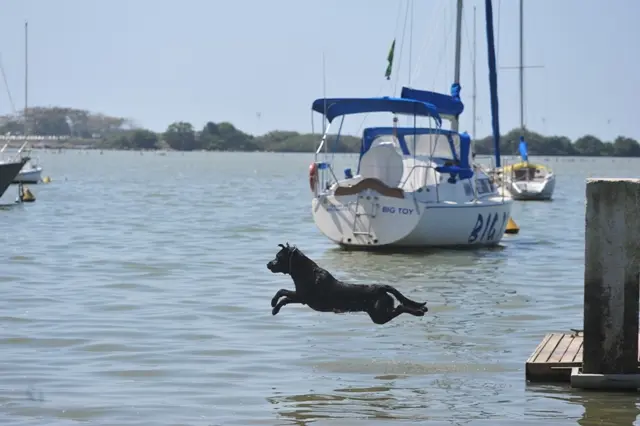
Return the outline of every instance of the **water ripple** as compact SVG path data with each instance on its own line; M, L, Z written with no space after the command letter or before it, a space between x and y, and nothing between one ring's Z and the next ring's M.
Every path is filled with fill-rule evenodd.
M506 237L500 249L477 251L430 251L400 255L340 251L327 242L312 225L306 177L309 155L247 153L185 154L90 153L68 152L61 154L45 153L40 156L54 183L32 187L38 199L35 204L2 208L3 219L0 315L0 376L0 422L14 425L71 424L140 425L368 424L379 419L398 424L577 424L632 424L637 414L635 397L604 398L572 392L565 388L524 386L523 364L545 333L581 326L584 222L584 181L587 169L609 174L608 159L593 160L588 169L576 159L550 159L559 172L556 200L551 203L517 203L512 214L522 228L521 235ZM293 287L289 278L267 272L265 265L285 241L295 244L341 279L363 283L392 283L411 298L429 301L430 311L424 318L402 317L384 326L373 325L365 314L327 315L291 304L273 318L269 302L276 289ZM616 174L633 176L638 160L616 159ZM336 159L346 165L354 156L343 156ZM16 195L9 193L0 202L11 202Z

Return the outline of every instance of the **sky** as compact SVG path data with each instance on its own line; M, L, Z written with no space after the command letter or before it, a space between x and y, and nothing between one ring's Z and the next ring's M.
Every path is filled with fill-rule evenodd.
M65 106L133 119L137 125L161 132L173 121L189 121L198 129L208 121L228 121L247 133L260 134L273 130L311 131L311 102L320 97L398 96L402 85L447 93L454 77L455 0L60 0L0 0L0 55L15 108L24 108L24 22L28 20L28 106ZM525 69L525 124L532 131L576 138L589 133L608 141L621 135L640 139L640 121L632 119L640 86L638 45L640 41L640 0L524 0L524 65L544 67ZM476 136L483 137L491 134L484 0L464 0L461 79L464 108L460 129L473 132L473 8L477 10L476 88ZM493 0L496 47L500 68L519 65L519 3L515 0ZM501 133L519 126L519 100L518 69L500 69L498 75ZM397 41L393 76L388 82L384 77L388 50L394 37ZM0 115L13 112L5 86L0 82ZM362 117L348 117L344 129L348 133L358 133L363 125ZM375 124L390 124L390 117L377 118ZM321 126L321 115L314 116L316 132Z

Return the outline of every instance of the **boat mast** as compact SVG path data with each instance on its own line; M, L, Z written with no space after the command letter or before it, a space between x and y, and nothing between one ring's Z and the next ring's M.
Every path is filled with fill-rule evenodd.
M520 0L519 5L519 83L520 105L520 127L521 141L523 140L525 131L524 118L524 67L523 42L523 0ZM530 174L527 168L526 181L529 182L530 180Z
M495 162L495 167L499 169L501 165L500 150L499 108L496 63L493 24L493 12L491 0L485 0L485 14L488 56L489 80L491 104L492 131L494 140Z
M519 24L520 28L519 39L519 81L520 103L520 124L521 136L524 136L525 127L524 120L524 98L523 100L524 92L524 66L523 43L523 0L520 0L519 5Z
M472 66L473 68L472 79L473 85L472 92L472 114L473 116L472 131L474 141L477 137L476 132L476 122L477 118L476 113L476 101L477 97L476 84L476 33L477 35L476 26L476 8L474 5L473 10L473 62Z
M461 54L462 18L463 0L457 0L456 30L455 51L454 78L454 84L460 85L460 68ZM458 132L459 126L459 120L456 116L456 118L452 120L452 129L454 132Z
M322 56L322 82L323 88L322 86L324 102L323 109L323 138L326 138L326 134L324 134L327 130L327 120L326 116L327 112L326 84L326 69L325 52L323 49ZM329 154L328 153L328 144L325 139L325 155Z
M28 23L29 22L25 21L24 29L25 33L25 66L24 73L25 71L24 94L25 98L24 115L24 130L23 130L25 141L25 145L27 141L28 123L27 125L28 109Z

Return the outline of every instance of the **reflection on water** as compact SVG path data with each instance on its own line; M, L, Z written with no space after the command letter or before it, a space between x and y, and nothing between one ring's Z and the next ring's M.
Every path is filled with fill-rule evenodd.
M372 278L382 283L392 283L407 278L419 277L427 280L431 278L440 279L450 274L468 279L470 272L480 276L495 273L508 258L507 248L503 245L498 247L475 250L414 250L410 252L394 253L389 253L354 251L347 251L337 248L332 248L324 251L320 257L313 259L321 266L330 271L339 271L344 276L336 276L340 279L366 280L371 282Z
M567 409L565 404L578 408L581 413L576 423L581 426L629 426L638 425L637 420L640 415L640 396L632 392L608 392L586 391L573 389L568 386L556 386L532 385L527 388L535 398L543 398L547 401L558 401L558 408L563 407L562 414L568 414L572 409ZM545 410L539 410L536 414L540 415Z
M319 424L364 424L368 421L381 420L394 420L393 425L403 421L431 425L447 424L484 425L508 425L517 420L517 425L576 424L583 426L634 426L640 413L640 397L632 394L588 392L575 391L567 387L541 387L537 391L533 389L534 394L538 392L548 402L558 400L559 404L548 403L543 407L514 414L514 420L505 419L510 413L493 413L483 410L483 404L481 400L470 401L465 410L475 409L477 413L463 420L455 402L448 403L451 414L458 421L449 421L428 415L431 410L439 409L438 404L430 398L431 388L409 388L403 384L396 385L395 379L405 379L406 376L377 376L378 380L387 380L386 385L367 387L349 387L336 389L329 393L311 393L296 395L276 395L266 399L273 405L278 416L288 424L304 425ZM439 380L436 387L463 392L468 384L464 381L446 380ZM577 422L562 420L574 410L566 410L566 402L582 411L581 417L576 411ZM487 395L492 392L496 395L496 389L486 388Z
M279 416L292 421L298 425L308 425L318 420L325 419L338 419L342 422L352 419L381 420L428 420L428 417L417 417L409 412L417 409L421 410L426 409L426 405L417 406L409 401L421 399L423 392L419 389L403 389L403 391L413 393L414 397L400 398L392 392L394 384L392 381L388 386L366 387L361 388L349 387L335 390L329 394L307 394L272 397L267 400L276 406L275 409Z
M638 406L640 399L636 396L620 394L606 394L583 393L576 394L574 398L568 398L569 402L582 405L584 408L584 413L577 423L582 426L634 426L640 413Z
M639 404L640 398L637 394L617 392L607 392L573 391L565 389L562 396L560 398L572 404L581 405L585 410L577 423L582 426L630 426L635 425L640 412Z

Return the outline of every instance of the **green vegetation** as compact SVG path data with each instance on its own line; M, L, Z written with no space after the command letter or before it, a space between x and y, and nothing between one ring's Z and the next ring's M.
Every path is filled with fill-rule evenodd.
M529 155L577 156L606 156L629 157L640 157L640 144L634 139L622 136L618 136L613 142L603 141L592 135L586 135L572 142L569 138L561 136L544 136L534 132L527 131L524 136L527 143ZM518 155L518 149L520 134L519 129L515 129L501 137L500 149L502 155ZM489 136L475 141L475 149L478 155L493 154L493 137Z
M208 122L200 131L187 122L178 121L169 125L163 133L157 133L137 127L132 120L91 113L89 111L57 107L36 107L27 110L27 131L30 135L63 137L59 140L43 140L42 145L52 148L66 148L79 147L101 149L151 150L155 149L229 151L309 152L317 148L320 136L287 131L273 131L260 136L254 136L243 132L227 122L216 123ZM527 131L525 135L531 155L605 156L640 157L640 144L635 139L619 136L612 142L602 141L591 135L584 136L575 141L561 136L546 136ZM19 137L24 131L24 115L0 116L0 134ZM360 137L344 135L339 138L329 137L329 149L335 152L359 152ZM506 155L517 155L520 131L512 130L501 138L501 154ZM493 150L493 141L491 136L476 141L476 151L478 155L491 154Z

